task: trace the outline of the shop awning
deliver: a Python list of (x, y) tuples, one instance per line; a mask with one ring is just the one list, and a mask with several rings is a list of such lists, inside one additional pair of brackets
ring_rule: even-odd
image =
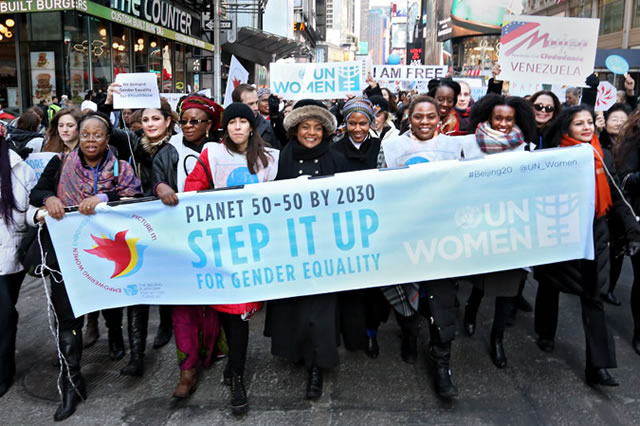
[(596, 53), (595, 66), (594, 68), (597, 70), (607, 70), (605, 62), (607, 57), (611, 55), (618, 55), (626, 59), (630, 66), (630, 69), (636, 71), (640, 70), (640, 49), (597, 49)]
[(222, 46), (223, 51), (234, 55), (255, 63), (267, 66), (272, 62), (274, 54), (277, 59), (285, 57), (297, 50), (303, 48), (304, 44), (293, 40), (260, 30), (248, 27), (244, 27), (239, 29), (234, 43), (224, 43)]

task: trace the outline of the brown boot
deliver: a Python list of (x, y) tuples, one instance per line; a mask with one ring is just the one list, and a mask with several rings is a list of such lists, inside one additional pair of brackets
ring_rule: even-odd
[(184, 370), (180, 370), (180, 380), (173, 394), (174, 398), (184, 399), (191, 395), (195, 391), (197, 386), (196, 368)]

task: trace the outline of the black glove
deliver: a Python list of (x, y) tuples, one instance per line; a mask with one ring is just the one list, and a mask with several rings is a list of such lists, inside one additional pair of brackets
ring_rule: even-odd
[(586, 85), (593, 89), (597, 89), (598, 85), (599, 85), (600, 81), (597, 76), (593, 73), (587, 77), (585, 81)]
[(268, 100), (269, 108), (269, 112), (270, 116), (276, 115), (279, 113), (279, 109), (280, 101), (278, 97), (273, 94), (269, 96)]
[(33, 151), (33, 149), (31, 148), (25, 147), (16, 151), (17, 153), (23, 160), (27, 158)]
[(636, 241), (628, 241), (626, 245), (626, 255), (630, 256), (634, 256), (636, 254), (640, 251), (640, 242)]

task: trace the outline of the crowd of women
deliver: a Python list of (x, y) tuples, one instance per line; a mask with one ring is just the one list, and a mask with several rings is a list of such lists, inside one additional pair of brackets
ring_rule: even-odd
[[(329, 110), (323, 102), (307, 99), (283, 106), (278, 98), (244, 84), (234, 89), (234, 101), (226, 109), (200, 94), (184, 97), (175, 112), (162, 97), (160, 108), (114, 112), (110, 102), (119, 85), (113, 83), (99, 112), (65, 108), (53, 116), (45, 135), (40, 130), (41, 116), (28, 109), (0, 139), (0, 216), (0, 397), (10, 388), (15, 376), (15, 349), (18, 314), (15, 308), (25, 271), (18, 258), (18, 248), (28, 229), (43, 221), (43, 213), (62, 221), (67, 207), (75, 207), (80, 214), (93, 215), (97, 204), (144, 196), (157, 196), (167, 207), (179, 204), (179, 193), (293, 178), (303, 175), (324, 176), (345, 172), (448, 160), (481, 158), (488, 155), (588, 144), (593, 148), (596, 202), (593, 223), (595, 260), (577, 260), (533, 267), (533, 275), (538, 283), (535, 311), (536, 344), (545, 352), (552, 352), (559, 313), (559, 291), (580, 296), (586, 344), (585, 381), (590, 385), (615, 386), (619, 384), (607, 370), (616, 366), (614, 341), (607, 325), (603, 301), (619, 305), (614, 293), (625, 253), (631, 257), (634, 273), (631, 300), (634, 350), (640, 355), (640, 231), (634, 211), (640, 211), (640, 114), (631, 84), (629, 97), (598, 117), (592, 111), (596, 81), (582, 93), (583, 104), (563, 107), (554, 92), (540, 91), (526, 98), (504, 96), (495, 75), (485, 96), (473, 103), (467, 87), (449, 78), (429, 81), (429, 93), (404, 98), (399, 107), (394, 95), (371, 79), (363, 95), (345, 100)], [(429, 337), (428, 352), (436, 394), (447, 399), (459, 394), (452, 380), (451, 350), (457, 327), (458, 279), (454, 278), (271, 301), (267, 302), (264, 334), (271, 339), (271, 353), (308, 368), (306, 399), (322, 396), (324, 370), (338, 366), (338, 345), (376, 359), (379, 353), (378, 330), (392, 310), (402, 335), (399, 355), (409, 365), (417, 361), (420, 315), (428, 319)], [(233, 305), (160, 307), (160, 325), (153, 347), (165, 346), (174, 334), (180, 376), (172, 398), (185, 399), (197, 388), (198, 368), (210, 366), (223, 345), (229, 353), (222, 380), (230, 388), (230, 408), (234, 414), (246, 413), (249, 405), (243, 377), (247, 360), (250, 318), (263, 307), (262, 301)], [(56, 421), (68, 418), (88, 395), (81, 370), (82, 349), (98, 340), (97, 313), (91, 314), (83, 341), (83, 317), (75, 318), (55, 258), (50, 266), (50, 295), (56, 318), (60, 375), (61, 402), (53, 416)], [(471, 336), (476, 332), (476, 315), (485, 293), (496, 296), (489, 355), (498, 369), (508, 365), (503, 336), (517, 309), (533, 310), (522, 294), (529, 271), (513, 269), (466, 278), (474, 287), (464, 307), (464, 332)], [(129, 362), (120, 370), (122, 375), (143, 376), (149, 317), (149, 305), (127, 307)], [(122, 328), (123, 308), (102, 311), (108, 331), (109, 357), (116, 362), (126, 355)], [(55, 153), (38, 179), (20, 156), (39, 151)], [(250, 171), (242, 176), (229, 172), (240, 166)], [(486, 292), (500, 282), (499, 291)]]

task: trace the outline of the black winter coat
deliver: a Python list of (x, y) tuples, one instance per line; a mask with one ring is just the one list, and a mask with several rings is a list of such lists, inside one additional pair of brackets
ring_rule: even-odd
[(360, 149), (356, 148), (351, 142), (348, 135), (346, 133), (343, 137), (331, 145), (331, 149), (340, 152), (346, 159), (348, 171), (355, 171), (373, 169), (377, 168), (379, 152), (380, 152), (381, 140), (378, 138), (369, 137), (366, 141), (361, 144)]
[[(598, 298), (601, 290), (609, 281), (609, 251), (610, 237), (607, 216), (594, 219), (593, 228), (595, 255), (594, 260), (581, 259), (538, 266), (534, 267), (534, 277), (540, 282), (550, 283), (563, 291), (591, 298)], [(612, 205), (609, 213), (615, 215), (620, 221), (624, 230), (624, 235), (627, 241), (640, 241), (640, 229), (636, 220), (609, 178), (608, 178), (612, 201)], [(621, 186), (616, 176), (617, 172), (612, 155), (608, 150), (604, 150), (604, 164), (614, 178), (617, 185)]]

